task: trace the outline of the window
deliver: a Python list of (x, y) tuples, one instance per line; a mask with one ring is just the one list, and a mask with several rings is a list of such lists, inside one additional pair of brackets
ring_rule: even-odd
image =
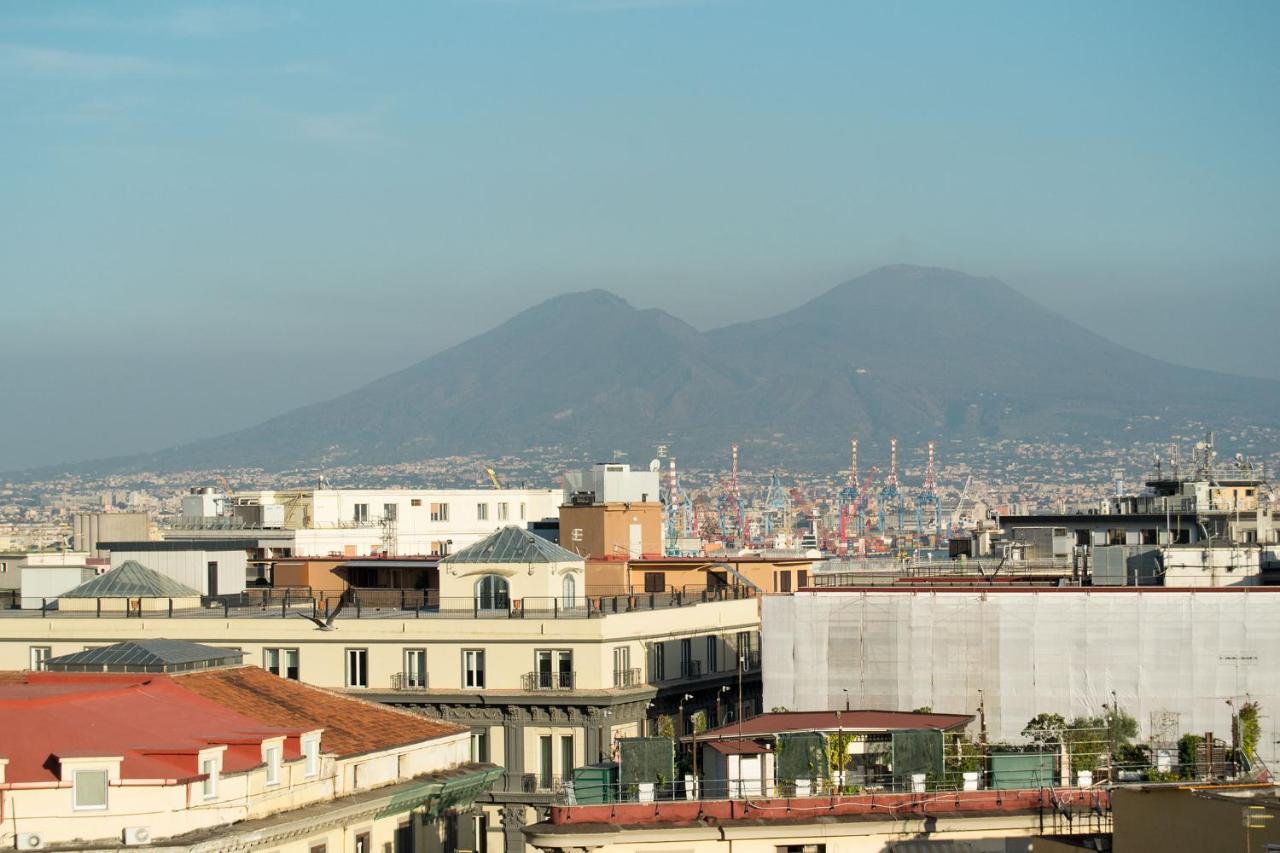
[(664, 592), (666, 587), (665, 582), (665, 572), (644, 572), (644, 591), (647, 593), (657, 593)]
[(791, 584), (792, 580), (791, 571), (780, 571), (780, 592), (791, 592), (792, 586)]
[(304, 761), (304, 774), (306, 778), (313, 778), (317, 776), (319, 772), (320, 746), (320, 740), (316, 736), (303, 741), (302, 746), (302, 750)]
[(706, 637), (706, 654), (705, 656), (708, 673), (714, 673), (718, 671), (719, 667), (718, 655), (719, 645), (719, 638), (713, 635)]
[(357, 523), (364, 523), (368, 521), (368, 503), (358, 503), (353, 505), (353, 521)]
[(680, 639), (680, 665), (682, 677), (691, 677), (699, 674), (694, 671), (692, 649), (692, 640), (689, 638)]
[(665, 644), (661, 642), (655, 642), (652, 647), (652, 657), (651, 676), (653, 680), (658, 681), (665, 680)]
[(47, 646), (32, 646), (30, 649), (30, 671), (39, 671), (45, 669), (45, 663), (51, 656), (51, 647)]
[(498, 520), (505, 521), (509, 519), (509, 504), (506, 502), (500, 502), (497, 504)]
[(368, 687), (368, 650), (363, 648), (348, 648), (346, 652), (346, 687)]
[(476, 606), (482, 610), (509, 610), (509, 585), (506, 579), (498, 575), (485, 575), (478, 580), (475, 585)]
[(539, 788), (545, 790), (550, 789), (552, 785), (553, 772), (552, 737), (548, 735), (544, 735), (539, 738), (540, 745), (539, 762)]
[(203, 798), (207, 800), (214, 799), (217, 795), (218, 771), (218, 762), (216, 758), (205, 759), (201, 763), (201, 771), (205, 777), (202, 783), (202, 790)]
[(299, 680), (299, 666), (300, 654), (298, 648), (263, 648), (264, 659), (263, 668), (275, 675), (294, 680)]
[(472, 762), (483, 763), (489, 763), (489, 732), (487, 728), (479, 728), (471, 730), (470, 759)]
[(385, 521), (394, 522), (398, 520), (398, 504), (394, 503), (385, 503), (383, 506), (383, 517)]
[(482, 521), (488, 520), (488, 511), (489, 507), (487, 503), (477, 503), (477, 520)]
[(404, 661), (403, 684), (404, 688), (423, 688), (427, 687), (426, 649), (406, 649), (404, 653)]
[(371, 833), (366, 831), (355, 835), (354, 853), (372, 853)]
[(446, 503), (432, 503), (430, 509), (430, 521), (447, 522), (449, 519), (449, 505)]
[(280, 783), (281, 756), (281, 748), (278, 746), (268, 746), (264, 752), (264, 761), (266, 765), (266, 785), (276, 785)]
[(826, 844), (793, 844), (791, 845), (777, 845), (775, 848), (776, 853), (825, 853), (826, 849)]
[(630, 648), (626, 646), (613, 648), (613, 664), (614, 674), (613, 679), (614, 687), (626, 687), (637, 686), (632, 683), (630, 660)]
[(485, 654), (484, 650), (471, 649), (463, 651), (464, 675), (464, 686), (471, 688), (485, 688)]
[(575, 765), (574, 742), (572, 735), (564, 735), (560, 737), (561, 753), (561, 761), (560, 774), (562, 778), (570, 778)]
[(309, 849), (309, 853), (327, 853), (327, 843), (323, 842), (320, 843), (312, 844)]
[(520, 520), (526, 520), (526, 505), (524, 501), (519, 504), (519, 516)]
[(561, 606), (567, 608), (573, 608), (576, 604), (576, 578), (572, 575), (567, 575), (563, 577), (562, 586), (562, 597)]
[(807, 586), (808, 574), (807, 570), (799, 569), (797, 572), (797, 588), (802, 588)]
[(75, 772), (73, 778), (73, 786), (74, 808), (78, 810), (99, 809), (107, 809), (107, 798), (108, 776), (106, 770), (81, 770)]
[(535, 652), (536, 680), (535, 689), (572, 689), (574, 685), (573, 658), (571, 650), (539, 650)]
[(413, 498), (410, 502), (410, 506), (416, 508), (421, 507), (421, 499), (417, 498)]

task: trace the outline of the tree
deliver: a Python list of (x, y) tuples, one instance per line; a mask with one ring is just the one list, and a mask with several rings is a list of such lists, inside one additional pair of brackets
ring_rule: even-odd
[(1054, 745), (1060, 743), (1067, 726), (1065, 718), (1055, 713), (1040, 713), (1027, 722), (1020, 735), (1028, 738), (1038, 746)]
[(1237, 738), (1243, 756), (1252, 762), (1261, 733), (1259, 717), (1260, 705), (1255, 701), (1249, 701), (1242, 705), (1237, 713), (1236, 724), (1238, 729)]
[(1183, 777), (1189, 779), (1195, 778), (1196, 772), (1197, 753), (1204, 740), (1202, 736), (1194, 734), (1185, 734), (1178, 740), (1178, 750), (1179, 766)]

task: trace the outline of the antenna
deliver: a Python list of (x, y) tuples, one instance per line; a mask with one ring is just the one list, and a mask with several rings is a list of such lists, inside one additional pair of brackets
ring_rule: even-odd
[(860, 483), (859, 476), (858, 453), (858, 441), (855, 435), (851, 440), (851, 461), (849, 478), (848, 483), (850, 488), (856, 491), (859, 487)]

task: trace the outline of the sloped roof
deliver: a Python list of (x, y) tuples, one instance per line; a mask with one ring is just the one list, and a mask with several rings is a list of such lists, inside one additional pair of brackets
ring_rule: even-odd
[(452, 735), (465, 730), (460, 726), (382, 704), (339, 694), (274, 675), (253, 665), (233, 668), (201, 671), (176, 676), (175, 683), (198, 695), (272, 726), (305, 730), (323, 727), (322, 748), (345, 757), (381, 751), (402, 745)]
[(449, 556), (442, 558), (441, 563), (481, 563), (485, 564), (506, 563), (528, 564), (535, 563), (581, 562), (584, 558), (523, 528), (512, 525), (504, 527), (487, 537)]
[(873, 710), (848, 710), (844, 711), (772, 712), (699, 733), (699, 738), (746, 736), (765, 736), (793, 732), (816, 731), (880, 731), (930, 729), (946, 731), (968, 724), (973, 719), (973, 715)]
[(90, 580), (63, 594), (62, 598), (182, 598), (199, 597), (202, 593), (131, 560), (123, 563), (118, 567)]
[(46, 661), (46, 668), (51, 671), (84, 671), (88, 669), (102, 671), (164, 672), (239, 664), (244, 656), (241, 652), (184, 641), (163, 639), (144, 639), (123, 642), (59, 656)]

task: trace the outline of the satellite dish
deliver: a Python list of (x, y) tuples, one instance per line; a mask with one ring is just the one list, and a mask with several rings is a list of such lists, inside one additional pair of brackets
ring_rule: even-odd
[(653, 458), (649, 464), (648, 469), (651, 472), (659, 472), (661, 467), (661, 461), (657, 458)]

